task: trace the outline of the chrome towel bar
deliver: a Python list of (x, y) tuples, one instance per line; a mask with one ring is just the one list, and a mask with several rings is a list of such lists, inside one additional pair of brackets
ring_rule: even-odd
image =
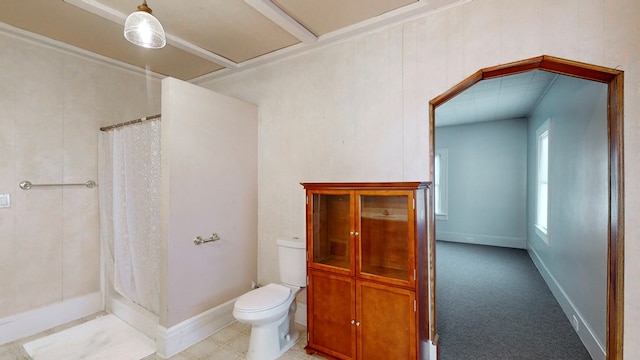
[(85, 186), (88, 188), (93, 188), (97, 186), (96, 182), (92, 180), (88, 180), (87, 182), (83, 183), (51, 184), (34, 184), (29, 181), (22, 181), (19, 185), (20, 188), (24, 190), (28, 190), (32, 188), (32, 187), (45, 186)]

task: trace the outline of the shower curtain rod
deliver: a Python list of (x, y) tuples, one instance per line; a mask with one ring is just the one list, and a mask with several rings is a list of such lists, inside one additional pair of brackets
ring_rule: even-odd
[(100, 131), (108, 131), (121, 127), (138, 123), (145, 121), (156, 119), (161, 117), (161, 114), (151, 115), (153, 116), (144, 117), (124, 122), (100, 128)]

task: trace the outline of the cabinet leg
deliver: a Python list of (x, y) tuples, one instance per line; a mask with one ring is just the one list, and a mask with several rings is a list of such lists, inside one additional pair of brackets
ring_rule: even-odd
[(304, 349), (307, 355), (312, 355), (316, 353), (316, 351), (310, 348), (308, 347), (310, 346), (305, 346), (305, 348)]
[(323, 358), (329, 360), (339, 360), (343, 358), (339, 358), (331, 356), (320, 351), (315, 350), (313, 349), (308, 346), (307, 345), (304, 349), (308, 356), (309, 355), (315, 355)]

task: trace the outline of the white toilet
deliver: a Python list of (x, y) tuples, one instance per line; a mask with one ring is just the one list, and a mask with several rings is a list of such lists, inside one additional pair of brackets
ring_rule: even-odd
[(249, 347), (246, 358), (250, 360), (275, 360), (297, 343), (299, 332), (295, 329), (294, 318), (296, 307), (295, 299), (297, 294), (306, 284), (306, 258), (305, 243), (297, 238), (277, 239), (278, 249), (279, 269), (282, 285), (271, 283), (267, 285), (253, 290), (239, 297), (234, 304), (233, 316), (240, 322), (252, 324)]

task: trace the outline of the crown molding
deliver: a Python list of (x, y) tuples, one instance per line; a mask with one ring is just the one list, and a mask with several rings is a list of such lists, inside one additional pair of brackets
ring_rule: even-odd
[(0, 34), (29, 43), (90, 61), (99, 63), (130, 72), (135, 74), (160, 80), (167, 76), (148, 70), (86, 50), (37, 34), (0, 22)]

